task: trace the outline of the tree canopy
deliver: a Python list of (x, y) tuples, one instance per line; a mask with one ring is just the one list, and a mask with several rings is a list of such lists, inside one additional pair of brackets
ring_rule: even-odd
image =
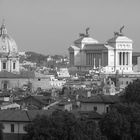
[(77, 119), (73, 114), (66, 111), (56, 111), (51, 114), (53, 115), (47, 116), (37, 116), (33, 121), (33, 122), (24, 127), (27, 132), (27, 136), (24, 138), (27, 140), (84, 140), (86, 139), (91, 140), (95, 139), (95, 140), (99, 137), (99, 133), (96, 133), (97, 127), (96, 123), (93, 121), (88, 121), (87, 119), (81, 120), (82, 119)]
[(140, 104), (140, 79), (136, 79), (138, 80), (135, 80), (128, 85), (125, 89), (124, 95), (122, 97), (126, 102), (131, 103), (135, 103), (135, 102)]
[(140, 139), (140, 105), (136, 104), (123, 104), (122, 103), (114, 105), (109, 113), (105, 114), (103, 118), (99, 123), (101, 131), (109, 140), (125, 140), (127, 138), (131, 139), (136, 140)]

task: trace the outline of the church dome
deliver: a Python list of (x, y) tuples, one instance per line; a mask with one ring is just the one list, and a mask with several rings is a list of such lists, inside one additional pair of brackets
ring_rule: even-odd
[(3, 23), (0, 29), (0, 54), (6, 54), (13, 55), (18, 53), (18, 50), (15, 40), (10, 37), (7, 33), (7, 30), (4, 23)]

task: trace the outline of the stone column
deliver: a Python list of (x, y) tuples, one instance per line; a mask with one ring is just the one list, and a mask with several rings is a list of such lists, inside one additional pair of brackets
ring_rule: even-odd
[(130, 65), (130, 52), (128, 52), (128, 65)]
[(89, 66), (90, 64), (90, 52), (89, 54)]
[(90, 54), (91, 56), (90, 55), (91, 62), (91, 67), (92, 65), (92, 53)]
[(127, 65), (127, 52), (125, 52), (125, 65)]
[(95, 56), (94, 59), (94, 70), (96, 68), (95, 63)]
[(131, 67), (132, 65), (132, 52), (130, 52), (129, 58), (130, 62)]
[(88, 52), (88, 65), (90, 65), (90, 54)]
[(119, 65), (121, 65), (121, 52), (119, 52)]
[(92, 52), (92, 65), (93, 67), (94, 59), (94, 54)]
[(89, 59), (88, 54), (87, 52), (87, 54), (87, 66), (89, 63), (88, 57)]
[(91, 67), (93, 62), (92, 61), (92, 52), (91, 55)]
[(120, 65), (120, 52), (118, 52), (118, 65)]
[(125, 52), (123, 52), (123, 65), (125, 65)]
[(86, 66), (87, 64), (87, 52), (86, 54)]
[(123, 65), (123, 52), (121, 52), (121, 65)]
[(126, 52), (126, 65), (128, 65), (128, 52)]
[(99, 69), (101, 66), (101, 58), (99, 58)]

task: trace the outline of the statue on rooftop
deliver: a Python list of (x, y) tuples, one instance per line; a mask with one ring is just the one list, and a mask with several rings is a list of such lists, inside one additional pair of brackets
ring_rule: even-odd
[(114, 36), (116, 37), (117, 36), (123, 36), (122, 30), (124, 29), (124, 25), (120, 28), (119, 32), (114, 32)]
[(124, 24), (120, 29), (120, 34), (122, 34), (122, 30), (124, 29)]
[(89, 26), (87, 29), (86, 27), (86, 33), (79, 33), (79, 36), (82, 37), (89, 37), (89, 28), (90, 30)]
[(89, 36), (89, 32), (88, 34), (90, 28), (88, 28), (90, 27), (86, 28), (86, 35)]

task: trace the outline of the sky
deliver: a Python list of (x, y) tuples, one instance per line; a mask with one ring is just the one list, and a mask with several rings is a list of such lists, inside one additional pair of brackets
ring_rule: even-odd
[(32, 51), (40, 53), (47, 55), (51, 54), (52, 55), (57, 54), (64, 55), (68, 54), (68, 47), (72, 44), (74, 40), (78, 39), (79, 33), (83, 33), (87, 27), (91, 27), (89, 32), (91, 37), (97, 40), (101, 43), (105, 43), (109, 39), (113, 37), (114, 32), (119, 30), (122, 25), (125, 25), (123, 32), (127, 37), (131, 38), (134, 42), (133, 47), (133, 51), (140, 51), (140, 16), (140, 0), (0, 0), (0, 23), (1, 25), (4, 18), (5, 20), (6, 27), (10, 35), (16, 42), (20, 51)]

